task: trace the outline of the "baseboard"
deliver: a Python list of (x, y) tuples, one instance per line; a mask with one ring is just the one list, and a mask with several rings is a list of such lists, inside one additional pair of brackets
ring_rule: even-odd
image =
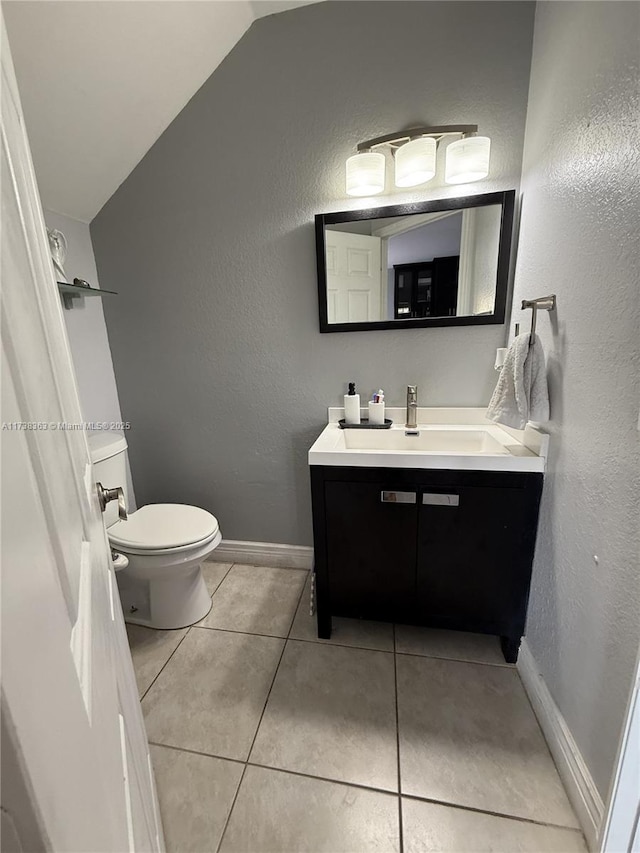
[(300, 546), (263, 542), (228, 540), (223, 539), (220, 545), (216, 548), (208, 559), (211, 561), (229, 563), (241, 563), (250, 565), (310, 570), (313, 565), (313, 548), (306, 546)]
[(519, 654), (517, 668), (539, 722), (572, 805), (580, 822), (590, 850), (594, 852), (598, 850), (598, 836), (604, 813), (604, 804), (584, 760), (563, 716), (553, 699), (540, 673), (539, 668), (525, 640), (523, 640)]

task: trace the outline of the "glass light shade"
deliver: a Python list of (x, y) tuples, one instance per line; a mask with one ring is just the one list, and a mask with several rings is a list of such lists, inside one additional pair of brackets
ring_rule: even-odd
[(446, 150), (445, 165), (445, 181), (450, 184), (470, 183), (485, 178), (489, 174), (490, 142), (489, 137), (474, 136), (461, 139), (449, 144)]
[(399, 187), (411, 187), (425, 183), (433, 178), (436, 172), (436, 140), (428, 137), (422, 137), (410, 141), (398, 148), (395, 155), (395, 184)]
[(352, 196), (369, 196), (377, 194), (383, 191), (385, 186), (385, 157), (382, 153), (370, 152), (363, 152), (348, 158), (346, 162), (346, 193)]

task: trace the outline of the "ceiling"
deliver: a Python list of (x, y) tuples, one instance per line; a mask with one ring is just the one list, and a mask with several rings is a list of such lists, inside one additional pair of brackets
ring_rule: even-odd
[(89, 223), (162, 133), (257, 18), (287, 10), (316, 0), (92, 0), (4, 0), (2, 7), (6, 23), (43, 207)]

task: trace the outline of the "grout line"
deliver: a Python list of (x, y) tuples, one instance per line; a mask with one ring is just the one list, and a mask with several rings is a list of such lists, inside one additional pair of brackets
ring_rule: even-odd
[(288, 641), (285, 639), (283, 643), (282, 650), (270, 685), (256, 729), (247, 754), (246, 762), (249, 763), (249, 759), (257, 737), (271, 694), (285, 651)]
[[(171, 659), (190, 632), (195, 627), (201, 627), (196, 624), (188, 626), (188, 627), (184, 635), (167, 659), (160, 670), (154, 678), (149, 686), (139, 698), (140, 703), (144, 699), (159, 677)], [(224, 576), (210, 597), (213, 607), (213, 597), (231, 570), (234, 564), (231, 564)], [(211, 607), (210, 609), (203, 619), (211, 612)], [(150, 628), (150, 630), (158, 630), (156, 629)]]
[(307, 587), (307, 581), (306, 579), (303, 585), (295, 608), (293, 614), (287, 635), (287, 639), (289, 639), (296, 618), (304, 595)]
[(189, 626), (184, 635), (180, 640), (159, 671), (154, 678), (149, 686), (140, 697), (139, 701), (142, 702), (164, 670), (167, 665), (191, 631), (194, 626)]
[(375, 648), (360, 646), (356, 646), (341, 644), (334, 642), (324, 641), (317, 639), (312, 640), (293, 637), (287, 637), (288, 641), (293, 642), (300, 642), (317, 646), (333, 648), (337, 648), (357, 650), (361, 650), (371, 652), (387, 654), (393, 654), (393, 650)]
[[(201, 627), (196, 624), (188, 626), (188, 627), (184, 635), (167, 659), (149, 686), (139, 698), (140, 704), (147, 695), (165, 668), (180, 646), (194, 627)], [(213, 597), (231, 570), (234, 564), (231, 564), (224, 576), (210, 597), (213, 606)], [(211, 607), (208, 611), (204, 618), (211, 612)], [(150, 628), (150, 630), (158, 630), (156, 629)]]
[(216, 853), (220, 850), (230, 820), (249, 764), (249, 758), (253, 749), (269, 700), (288, 641), (284, 639), (283, 645), (263, 707), (254, 735), (247, 753), (247, 758), (245, 762), (241, 777), (222, 832), (219, 843), (216, 849)]
[(344, 780), (316, 775), (302, 771), (298, 771), (264, 764), (257, 762), (247, 761), (248, 766), (260, 768), (295, 776), (355, 788), (362, 790), (383, 794), (393, 797), (398, 797), (398, 792), (391, 789), (387, 789)]
[[(196, 624), (190, 627), (203, 628), (209, 630), (223, 631), (229, 633), (244, 634), (252, 636), (258, 636), (283, 639), (285, 640), (288, 638), (293, 626), (299, 605), (305, 590), (306, 582), (302, 586), (299, 596), (294, 608), (289, 627), (286, 634), (267, 634), (259, 632), (234, 630), (201, 624)], [(243, 564), (232, 564), (212, 595), (212, 601), (218, 591), (222, 586), (232, 569), (236, 565), (245, 565)]]
[(309, 773), (264, 764), (257, 762), (248, 761), (246, 765), (260, 768), (330, 783), (337, 784), (396, 797), (400, 797), (416, 801), (448, 807), (480, 814), (485, 814), (499, 818), (547, 827), (572, 831), (582, 834), (582, 831), (578, 828), (556, 823), (551, 823), (501, 812), (492, 811), (458, 804), (451, 802), (409, 794), (399, 794), (395, 791), (350, 781), (316, 775)]
[(570, 831), (582, 834), (582, 830), (578, 828), (556, 823), (552, 823), (502, 812), (498, 812), (459, 804), (447, 801), (410, 794), (399, 794), (392, 790), (350, 781), (327, 777), (280, 767), (268, 765), (257, 762), (248, 761), (247, 766), (256, 767), (282, 773), (355, 788), (401, 798), (448, 807), (480, 814), (484, 814), (507, 820), (513, 820), (525, 823)]
[[(216, 759), (286, 774), (355, 788), (396, 797), (399, 796), (398, 792), (361, 783), (336, 779), (264, 764), (201, 751), (162, 743), (150, 740), (149, 744), (177, 751)], [(419, 796), (414, 794), (402, 793), (400, 797), (418, 802), (428, 803), (479, 814), (484, 814), (507, 820), (512, 820), (535, 825), (575, 832), (579, 834), (583, 834), (580, 828), (528, 818), (506, 813), (477, 808), (439, 799)]]
[(459, 663), (477, 664), (475, 665), (494, 667), (516, 671), (517, 671), (515, 665), (506, 663), (497, 663), (485, 661), (471, 660), (464, 658), (448, 657), (440, 655), (428, 654), (423, 654), (415, 652), (396, 651), (396, 653), (404, 656), (425, 658), (433, 660), (444, 660)]
[[(213, 598), (220, 588), (228, 576), (234, 566), (232, 562), (229, 566), (223, 577), (222, 577), (217, 585), (211, 594), (211, 598), (213, 603)], [(207, 617), (202, 617), (205, 618)]]
[(222, 830), (218, 844), (216, 848), (216, 853), (219, 853), (224, 837), (240, 791), (247, 769), (247, 765), (245, 762), (237, 788)]
[(402, 792), (401, 777), (400, 736), (399, 729), (399, 709), (398, 688), (397, 665), (396, 642), (396, 627), (394, 623), (392, 627), (393, 633), (393, 644), (394, 682), (395, 704), (396, 739), (397, 761), (397, 776), (398, 798), (399, 834), (399, 853), (403, 853), (404, 849), (403, 824)]
[(184, 752), (195, 755), (246, 765), (246, 760), (242, 759), (233, 758), (212, 753), (203, 752), (203, 751), (185, 747), (181, 747), (169, 744), (153, 741), (147, 741), (151, 745), (156, 746), (176, 751)]
[[(221, 632), (264, 637), (274, 639), (281, 639), (317, 645), (378, 652), (393, 654), (396, 645), (394, 640), (394, 648), (390, 649), (372, 648), (371, 646), (349, 645), (333, 641), (323, 641), (316, 638), (312, 639), (291, 636), (291, 632), (295, 618), (295, 613), (287, 635), (277, 634), (267, 634), (249, 631), (234, 630), (199, 624), (193, 624), (190, 628), (202, 629)], [(502, 664), (457, 658), (408, 652), (395, 651), (395, 654), (410, 657), (416, 657), (431, 660), (443, 660), (452, 662), (478, 665), (517, 671), (516, 666), (506, 663)], [(394, 631), (395, 636), (395, 626), (390, 622)]]
[(272, 639), (279, 639), (286, 640), (287, 636), (279, 635), (267, 634), (245, 631), (234, 630), (199, 624), (196, 624), (190, 627), (197, 629), (200, 629), (208, 631), (216, 631), (226, 633), (230, 633), (248, 636), (262, 637)]
[(365, 646), (348, 645), (335, 642), (324, 641), (317, 639), (309, 639), (290, 636), (295, 616), (287, 636), (264, 634), (246, 631), (241, 631), (221, 628), (198, 624), (194, 624), (191, 628), (213, 631), (219, 631), (227, 633), (241, 634), (251, 636), (258, 636), (273, 639), (280, 639), (306, 643), (321, 646), (325, 646), (368, 651), (380, 652), (388, 654), (393, 654), (393, 649), (387, 649), (373, 648)]
[(402, 795), (404, 798), (420, 802), (424, 802), (469, 812), (488, 815), (503, 819), (518, 821), (524, 823), (576, 832), (582, 835), (582, 831), (579, 827), (568, 826), (564, 824), (552, 823), (532, 818), (528, 818), (503, 812), (499, 812), (461, 804), (439, 799), (404, 793)]

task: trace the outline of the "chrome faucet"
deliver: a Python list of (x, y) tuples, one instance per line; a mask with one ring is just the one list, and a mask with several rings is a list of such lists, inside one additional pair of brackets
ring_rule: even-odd
[(418, 407), (417, 396), (417, 385), (407, 385), (407, 392), (406, 417), (405, 429), (417, 429), (417, 411)]

